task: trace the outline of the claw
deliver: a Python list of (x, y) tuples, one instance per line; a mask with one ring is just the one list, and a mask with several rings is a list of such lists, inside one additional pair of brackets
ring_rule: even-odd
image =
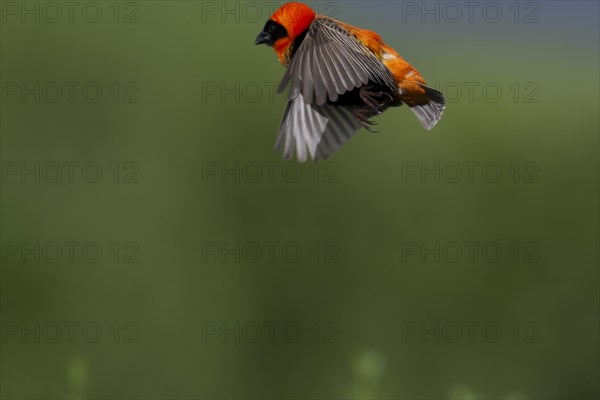
[(372, 108), (377, 109), (379, 106), (377, 102), (370, 96), (366, 95), (361, 95), (361, 98), (366, 104)]
[(376, 110), (376, 109), (380, 107), (379, 103), (375, 99), (381, 97), (381, 96), (380, 92), (374, 92), (372, 91), (373, 87), (368, 85), (369, 86), (365, 86), (360, 89), (360, 93), (359, 95), (362, 101), (367, 105)]
[(361, 121), (360, 123), (363, 128), (372, 133), (378, 133), (380, 132), (376, 130), (371, 127), (373, 125), (377, 125), (371, 121), (365, 120), (367, 121)]
[(363, 104), (360, 105), (352, 111), (355, 118), (360, 125), (371, 132), (376, 132), (370, 127), (377, 124), (369, 119), (369, 118), (382, 113), (395, 102), (394, 97), (389, 93), (380, 89), (380, 87), (371, 85), (365, 85), (360, 88), (358, 95)]
[(391, 102), (394, 102), (394, 99), (389, 93), (385, 92), (379, 92), (384, 95), (385, 95), (389, 98)]
[(370, 110), (367, 110), (363, 108), (361, 109), (356, 109), (352, 111), (353, 114), (359, 124), (364, 128), (370, 132), (374, 133), (378, 133), (379, 132), (375, 130), (370, 127), (378, 124), (367, 117), (371, 115)]

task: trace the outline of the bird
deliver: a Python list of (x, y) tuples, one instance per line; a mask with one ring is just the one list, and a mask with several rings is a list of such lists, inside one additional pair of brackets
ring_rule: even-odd
[(318, 14), (308, 6), (299, 2), (288, 2), (279, 7), (270, 17), (255, 40), (256, 45), (264, 44), (273, 48), (280, 63), (287, 69), (276, 91), (286, 92), (288, 101), (276, 140), (275, 150), (283, 152), (283, 159), (292, 159), (295, 153), (298, 162), (327, 160), (362, 127), (374, 133), (372, 118), (390, 108), (406, 104), (426, 130), (431, 130), (441, 118), (445, 108), (445, 101), (442, 93), (428, 86), (420, 73), (381, 38), (376, 32), (356, 27), (330, 17)]

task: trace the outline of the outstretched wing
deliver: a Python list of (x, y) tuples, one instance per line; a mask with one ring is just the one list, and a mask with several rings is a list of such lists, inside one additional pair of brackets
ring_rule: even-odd
[(295, 151), (298, 161), (303, 162), (308, 158), (314, 161), (322, 159), (327, 159), (358, 131), (361, 127), (350, 111), (346, 108), (330, 104), (325, 104), (321, 106), (306, 103), (301, 93), (293, 89), (293, 95), (289, 101), (280, 128), (276, 143), (276, 150), (283, 149), (284, 159), (291, 159)]
[(281, 92), (290, 84), (289, 100), (279, 132), (275, 149), (283, 149), (285, 159), (291, 158), (295, 152), (299, 161), (327, 159), (358, 131), (362, 127), (348, 108), (333, 104), (344, 94), (369, 83), (389, 87), (392, 92), (398, 90), (392, 74), (371, 51), (334, 20), (322, 16), (313, 21), (306, 36), (296, 51), (277, 91)]
[(335, 20), (325, 17), (319, 17), (313, 21), (306, 36), (295, 53), (278, 89), (281, 93), (289, 83), (294, 87), (299, 89), (306, 103), (322, 106), (328, 101), (335, 102), (340, 95), (371, 82), (380, 85), (389, 87), (392, 92), (398, 90), (391, 72), (382, 63), (375, 54), (345, 29)]

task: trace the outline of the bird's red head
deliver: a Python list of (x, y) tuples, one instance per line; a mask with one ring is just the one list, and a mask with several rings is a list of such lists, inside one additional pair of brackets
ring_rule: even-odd
[(316, 16), (315, 12), (305, 4), (297, 2), (289, 2), (278, 8), (270, 18), (284, 27), (287, 30), (289, 38), (294, 39), (306, 31), (315, 18)]
[(304, 33), (305, 33), (316, 17), (316, 13), (309, 7), (303, 3), (295, 2), (290, 2), (283, 5), (275, 11), (265, 25), (264, 29), (258, 36), (256, 40), (256, 44), (266, 44), (273, 47), (279, 57), (280, 61), (284, 62), (285, 56), (293, 42)]

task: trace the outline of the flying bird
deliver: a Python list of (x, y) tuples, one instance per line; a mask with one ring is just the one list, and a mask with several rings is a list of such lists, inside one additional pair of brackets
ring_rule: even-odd
[(375, 32), (355, 27), (329, 17), (317, 14), (307, 5), (297, 2), (289, 2), (277, 9), (266, 23), (254, 43), (272, 46), (281, 64), (287, 69), (278, 88), (278, 93), (288, 89), (288, 102), (276, 141), (276, 150), (283, 150), (284, 159), (291, 159), (295, 151), (298, 161), (327, 159), (363, 127), (372, 132), (372, 118), (390, 108), (406, 104), (427, 130), (432, 129), (440, 119), (446, 105), (442, 93), (426, 86), (426, 82), (417, 70), (405, 60)]

